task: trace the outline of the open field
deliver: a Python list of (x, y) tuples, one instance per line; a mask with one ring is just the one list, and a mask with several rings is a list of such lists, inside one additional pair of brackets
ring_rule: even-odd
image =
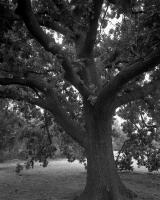
[[(23, 170), (20, 176), (15, 173), (16, 162), (11, 162), (0, 164), (0, 200), (70, 200), (81, 192), (84, 187), (85, 183), (85, 171), (82, 165), (77, 162), (69, 163), (65, 160), (57, 160), (50, 162), (47, 168), (44, 168), (38, 165), (36, 165), (34, 169), (27, 170)], [(128, 173), (121, 173), (122, 178), (129, 187), (139, 194), (139, 198), (136, 200), (160, 200), (160, 174), (153, 174), (143, 173), (142, 174), (143, 170), (139, 170), (142, 172)]]

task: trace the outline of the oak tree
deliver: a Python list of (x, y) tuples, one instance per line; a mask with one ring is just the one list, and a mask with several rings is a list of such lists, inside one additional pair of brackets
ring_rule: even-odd
[[(24, 101), (42, 108), (46, 110), (52, 114), (55, 120), (72, 139), (85, 149), (85, 154), (87, 158), (87, 176), (85, 188), (83, 192), (78, 198), (78, 200), (112, 200), (129, 199), (135, 195), (125, 187), (118, 174), (115, 165), (112, 144), (112, 119), (116, 109), (121, 106), (133, 101), (137, 101), (145, 96), (149, 96), (151, 92), (159, 90), (159, 77), (153, 78), (149, 82), (145, 82), (146, 72), (150, 71), (159, 73), (160, 53), (160, 40), (159, 36), (160, 28), (160, 15), (159, 11), (160, 5), (159, 1), (142, 1), (136, 0), (132, 1), (86, 0), (82, 1), (68, 0), (15, 0), (11, 1), (1, 1), (0, 6), (1, 12), (0, 16), (2, 20), (0, 55), (0, 97)], [(107, 24), (119, 16), (122, 18), (122, 22), (117, 23), (115, 28), (110, 31), (108, 35), (105, 30)]]

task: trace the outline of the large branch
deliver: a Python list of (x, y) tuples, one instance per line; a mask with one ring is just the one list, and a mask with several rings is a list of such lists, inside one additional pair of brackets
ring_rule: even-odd
[(51, 85), (44, 84), (42, 80), (38, 82), (37, 82), (36, 78), (31, 80), (32, 79), (27, 80), (19, 78), (0, 78), (0, 85), (6, 85), (4, 86), (11, 85), (20, 85), (29, 87), (34, 90), (35, 89), (37, 89), (44, 93), (48, 97), (44, 100), (36, 99), (31, 99), (27, 96), (22, 96), (17, 92), (10, 89), (4, 90), (6, 91), (1, 91), (1, 93), (0, 97), (7, 98), (11, 98), (16, 100), (21, 101), (21, 100), (26, 101), (32, 104), (35, 104), (43, 108), (48, 110), (55, 116), (55, 120), (59, 123), (70, 136), (82, 146), (86, 145), (85, 136), (86, 138), (84, 130), (80, 127), (78, 123), (72, 120), (71, 119), (69, 115), (67, 115), (66, 110), (62, 108), (59, 101), (57, 97), (57, 93), (49, 86)]
[(44, 103), (42, 99), (38, 98), (30, 98), (29, 96), (25, 95), (21, 95), (18, 91), (7, 88), (8, 89), (3, 90), (5, 89), (0, 89), (0, 98), (5, 98), (12, 99), (18, 101), (24, 101), (29, 103), (33, 105), (37, 105), (41, 107), (42, 107), (42, 106)]
[(160, 46), (158, 47), (157, 47), (155, 51), (154, 51), (149, 55), (144, 58), (144, 59), (137, 62), (131, 65), (130, 65), (123, 70), (116, 76), (110, 81), (110, 83), (105, 86), (100, 93), (98, 98), (97, 101), (96, 106), (98, 107), (103, 104), (104, 105), (108, 98), (109, 100), (110, 96), (112, 99), (113, 95), (115, 97), (118, 92), (123, 88), (123, 86), (137, 76), (143, 73), (151, 70), (157, 66), (160, 62)]
[(28, 29), (31, 33), (36, 39), (46, 50), (51, 52), (51, 53), (55, 55), (57, 54), (61, 54), (62, 52), (60, 46), (56, 44), (54, 39), (49, 37), (42, 29), (39, 24), (34, 14), (33, 13), (31, 6), (31, 1), (29, 0), (18, 0), (18, 6), (16, 10), (16, 14), (20, 15), (23, 19)]
[(46, 97), (45, 101), (45, 105), (40, 106), (47, 110), (51, 112), (54, 116), (55, 117), (55, 121), (63, 128), (68, 135), (69, 135), (77, 142), (83, 147), (86, 147), (86, 134), (85, 129), (80, 126), (79, 123), (74, 120), (71, 119), (71, 118), (66, 112), (61, 105), (54, 90), (51, 89), (47, 96)]
[(16, 77), (14, 78), (0, 78), (0, 85), (20, 85), (30, 87), (32, 89), (37, 89), (42, 92), (46, 92), (47, 86), (43, 81), (38, 79), (34, 77), (35, 78), (31, 78), (25, 79)]
[(90, 14), (89, 25), (89, 27), (84, 44), (85, 44), (83, 48), (82, 49), (80, 57), (87, 57), (91, 55), (93, 51), (93, 49), (96, 39), (97, 36), (98, 22), (101, 12), (102, 4), (103, 4), (103, 0), (93, 0), (92, 5), (93, 3), (93, 8)]
[(57, 96), (53, 90), (48, 91), (48, 94), (46, 98), (36, 98), (30, 97), (26, 94), (22, 94), (15, 90), (8, 88), (4, 88), (6, 89), (0, 89), (0, 98), (7, 98), (19, 101), (24, 101), (29, 103), (33, 105), (36, 105), (51, 112), (55, 118), (55, 121), (64, 129), (66, 133), (70, 136), (83, 147), (86, 147), (86, 135), (85, 131), (76, 121), (72, 120), (71, 119), (69, 116), (61, 106), (57, 98)]
[(84, 97), (88, 98), (88, 97), (90, 94), (89, 90), (86, 88), (78, 78), (77, 73), (74, 71), (73, 66), (68, 57), (67, 56), (67, 52), (60, 47), (60, 45), (56, 44), (54, 39), (49, 37), (42, 29), (39, 24), (34, 14), (33, 13), (30, 0), (18, 0), (18, 6), (16, 12), (18, 14), (22, 17), (28, 29), (35, 38), (47, 51), (52, 53), (52, 54), (57, 56), (61, 61), (62, 66), (65, 71), (66, 75), (65, 77), (67, 81), (68, 81), (76, 87)]
[(46, 97), (46, 99), (35, 98), (31, 98), (26, 95), (25, 96), (21, 95), (17, 92), (10, 89), (1, 90), (0, 97), (3, 98), (9, 98), (14, 99), (20, 101), (26, 101), (32, 104), (37, 105), (43, 108), (48, 110), (54, 115), (55, 119), (55, 121), (63, 127), (67, 134), (68, 134), (83, 147), (86, 145), (86, 138), (85, 140), (86, 135), (85, 132), (81, 126), (75, 121), (71, 120), (70, 116), (66, 113), (65, 109), (63, 109), (57, 97), (57, 94), (54, 89), (51, 88), (49, 84), (45, 84), (42, 80), (37, 82), (37, 78), (31, 79), (31, 78), (27, 80), (19, 78), (0, 78), (0, 85), (20, 85), (29, 87), (33, 89), (37, 89), (44, 93)]
[(142, 87), (140, 87), (132, 91), (128, 94), (125, 94), (120, 97), (117, 97), (116, 100), (116, 107), (120, 107), (120, 106), (128, 103), (132, 101), (133, 101), (146, 97), (148, 95), (153, 93), (154, 92), (158, 89), (160, 89), (160, 80), (158, 80), (147, 84)]

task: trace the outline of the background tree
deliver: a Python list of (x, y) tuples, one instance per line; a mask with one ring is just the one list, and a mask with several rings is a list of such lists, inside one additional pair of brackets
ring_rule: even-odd
[(0, 103), (0, 141), (0, 161), (2, 162), (6, 159), (12, 158), (14, 146), (15, 142), (17, 139), (18, 134), (21, 129), (21, 125), (23, 124), (23, 121), (13, 110), (9, 109), (10, 105), (10, 102), (8, 101), (1, 100)]
[[(121, 181), (116, 169), (114, 160), (112, 144), (112, 118), (117, 108), (121, 106), (148, 96), (154, 91), (159, 91), (159, 78), (155, 75), (149, 82), (145, 82), (145, 78), (148, 71), (159, 72), (160, 55), (159, 32), (159, 9), (160, 5), (159, 1), (141, 1), (137, 0), (133, 1), (118, 1), (88, 0), (82, 1), (54, 0), (41, 1), (20, 0), (16, 1), (1, 1), (0, 8), (8, 14), (4, 17), (2, 12), (1, 17), (4, 25), (1, 31), (0, 60), (0, 67), (1, 71), (0, 80), (0, 97), (24, 101), (42, 108), (53, 114), (54, 119), (69, 136), (85, 149), (85, 154), (87, 158), (87, 177), (85, 190), (78, 199), (89, 200), (108, 200), (129, 199), (134, 194), (127, 189)], [(108, 36), (103, 30), (106, 26), (108, 21), (115, 17), (119, 17), (123, 12), (122, 23), (117, 24), (115, 29), (111, 30)], [(12, 14), (15, 10), (16, 15)]]
[(144, 97), (142, 100), (137, 102), (133, 102), (127, 105), (122, 107), (119, 111), (119, 115), (123, 117), (125, 120), (122, 125), (125, 133), (128, 138), (125, 143), (122, 151), (124, 155), (128, 153), (133, 158), (137, 160), (139, 166), (143, 166), (147, 167), (149, 171), (158, 170), (160, 167), (160, 146), (159, 123), (159, 94), (158, 94), (154, 92), (148, 97)]
[(60, 132), (58, 128), (54, 123), (50, 124), (48, 119), (41, 109), (38, 108), (23, 102), (7, 101), (1, 100), (1, 104), (0, 111), (1, 109), (0, 124), (1, 124), (0, 131), (0, 143), (1, 161), (8, 159), (12, 159), (16, 158), (25, 159), (36, 161), (38, 160), (45, 165), (47, 158), (52, 158), (56, 150), (56, 145), (60, 150), (60, 143), (58, 143), (57, 139), (61, 139), (60, 136)]

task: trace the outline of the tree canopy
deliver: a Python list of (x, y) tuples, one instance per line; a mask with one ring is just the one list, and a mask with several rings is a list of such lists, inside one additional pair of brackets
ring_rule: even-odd
[[(160, 46), (160, 38), (159, 34), (160, 30), (160, 2), (157, 0), (125, 0), (121, 1), (117, 0), (87, 0), (81, 1), (77, 0), (9, 0), (0, 2), (0, 16), (2, 23), (2, 27), (0, 31), (0, 97), (25, 102), (38, 106), (51, 113), (56, 123), (74, 140), (85, 149), (87, 160), (87, 182), (85, 190), (79, 198), (85, 200), (93, 199), (108, 200), (127, 199), (128, 190), (126, 190), (119, 177), (116, 171), (113, 155), (112, 140), (112, 128), (113, 116), (117, 108), (126, 108), (123, 113), (127, 113), (128, 106), (134, 102), (137, 107), (143, 100), (148, 101), (153, 95), (157, 95), (157, 105), (159, 102), (159, 82)], [(111, 24), (116, 18), (117, 21), (107, 34), (108, 24)], [(136, 117), (132, 111), (132, 115), (136, 121)], [(144, 116), (147, 111), (141, 115)]]

